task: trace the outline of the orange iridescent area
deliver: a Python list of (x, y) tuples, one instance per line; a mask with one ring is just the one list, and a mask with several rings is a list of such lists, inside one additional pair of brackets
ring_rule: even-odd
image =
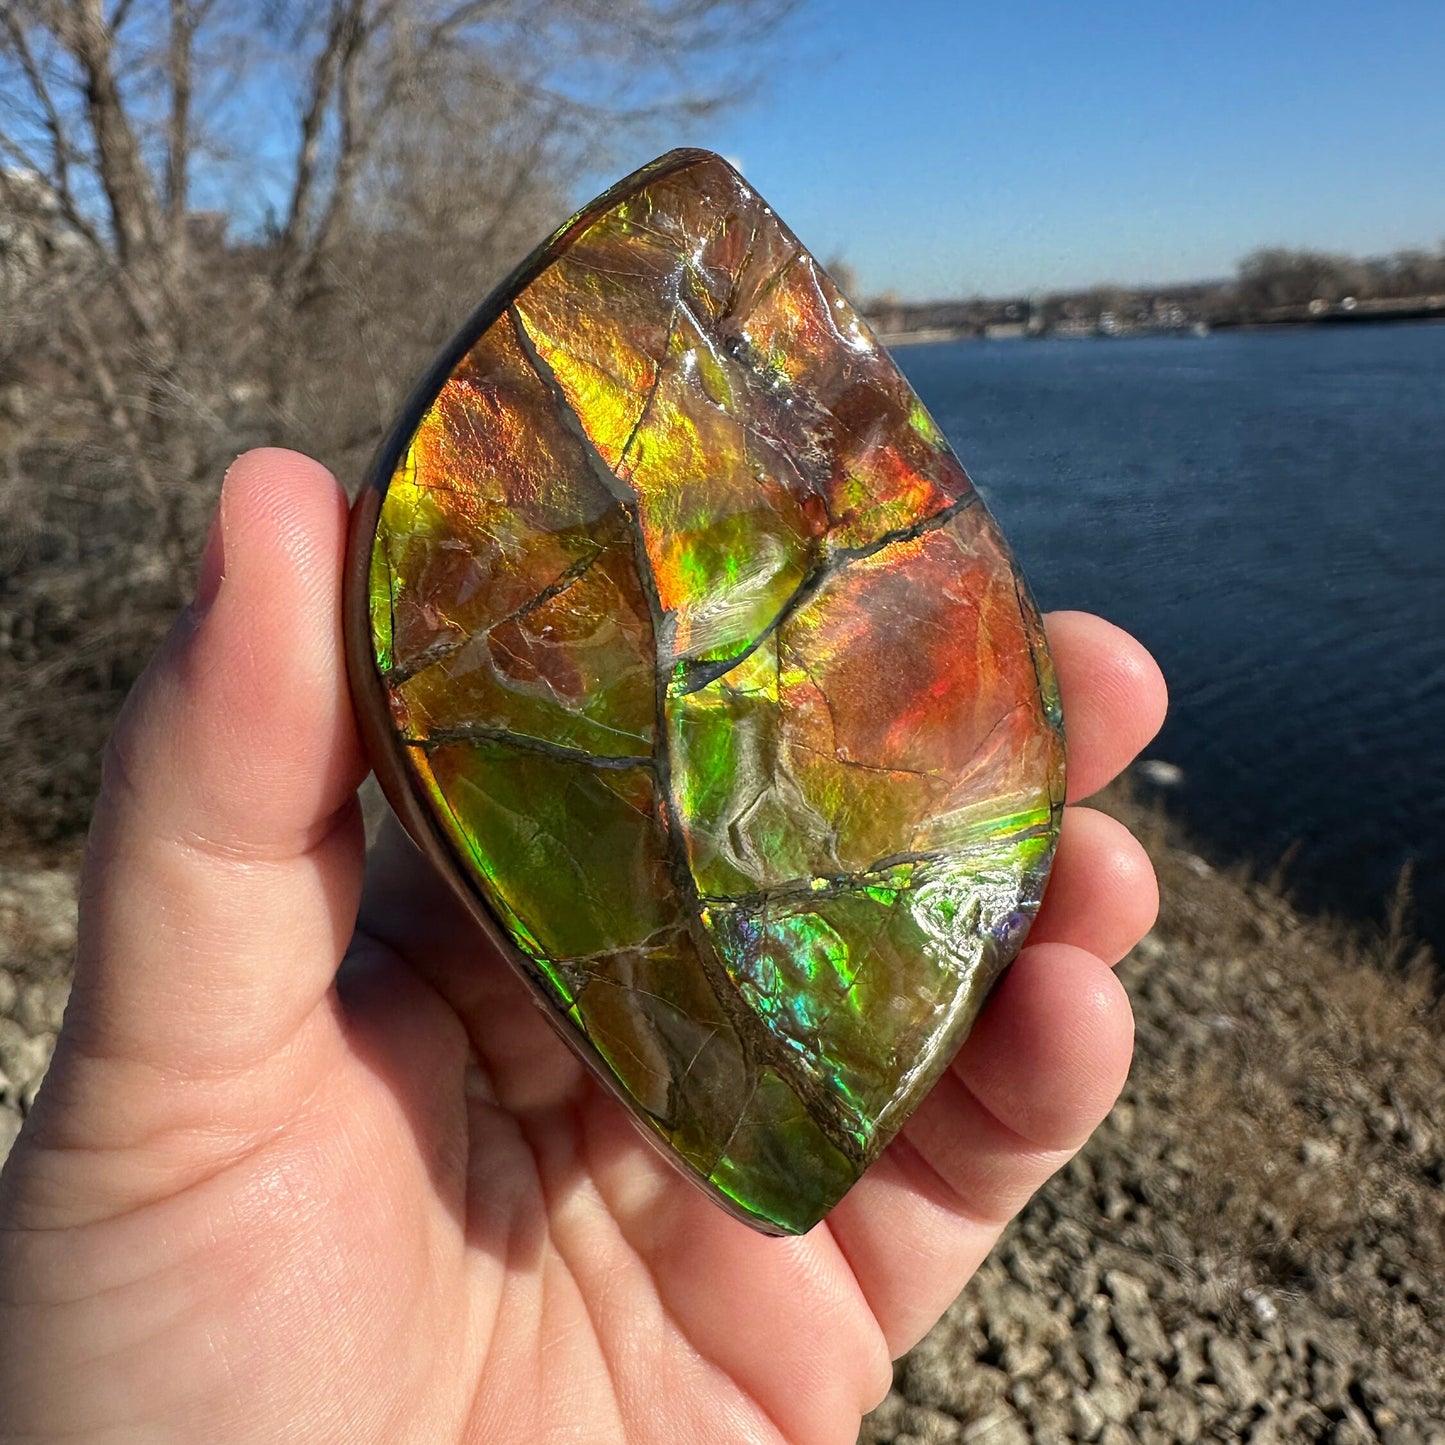
[(1039, 617), (996, 526), (933, 422), (860, 318), (770, 209), (715, 155), (680, 151), (637, 174), (567, 223), (457, 350), (461, 358), (408, 420), (371, 547), (371, 645), (412, 792), (570, 1041), (678, 1164), (735, 1214), (770, 1232), (800, 1232), (818, 1221), (876, 1157), (947, 1065), (1036, 913), (1054, 850), (1064, 793), (1058, 698)]

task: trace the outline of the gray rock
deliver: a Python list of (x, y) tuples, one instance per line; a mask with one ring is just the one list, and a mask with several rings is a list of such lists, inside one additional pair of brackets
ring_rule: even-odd
[(984, 1324), (989, 1340), (997, 1352), (1005, 1374), (1012, 1379), (1040, 1375), (1050, 1364), (1052, 1347), (1069, 1336), (1070, 1326), (1066, 1317), (1053, 1311), (1040, 1293), (1022, 1287), (1006, 1278), (993, 1294)]
[(1173, 1342), (1178, 1363), (1175, 1376), (1177, 1383), (1184, 1386), (1192, 1385), (1204, 1372), (1206, 1367), (1197, 1322), (1192, 1322), (1188, 1332), (1178, 1331), (1173, 1338)]
[(1164, 957), (1167, 951), (1167, 945), (1152, 932), (1143, 937), (1136, 946), (1135, 950), (1140, 957), (1151, 962), (1155, 962)]
[(55, 1035), (41, 1035), (40, 1040), (45, 1047), (45, 1062), (20, 1092), (20, 1102), (22, 1113), (27, 1113), (32, 1109), (48, 1069), (48, 1064), (56, 1043)]
[(1072, 1300), (1080, 1301), (1089, 1299), (1099, 1292), (1100, 1272), (1097, 1260), (1086, 1260), (1065, 1265), (1063, 1273), (1069, 1296)]
[(1131, 1421), (1131, 1427), (1139, 1445), (1177, 1445), (1177, 1437), (1159, 1425), (1155, 1417), (1146, 1411), (1135, 1415)]
[(901, 1388), (908, 1399), (917, 1404), (947, 1411), (958, 1416), (983, 1414), (1006, 1394), (1010, 1381), (1003, 1371), (975, 1361), (962, 1352), (929, 1347), (929, 1342), (908, 1357), (904, 1365)]
[(1054, 1365), (1057, 1376), (1082, 1390), (1088, 1386), (1091, 1380), (1088, 1368), (1076, 1343), (1072, 1338), (1055, 1347), (1053, 1354)]
[(19, 1132), (23, 1121), (20, 1113), (12, 1108), (0, 1104), (0, 1166), (4, 1163)]
[(1023, 1423), (1007, 1406), (1001, 1405), (986, 1416), (972, 1422), (963, 1429), (960, 1439), (963, 1445), (1030, 1445), (1030, 1435)]
[(1079, 1391), (1075, 1393), (1070, 1403), (1075, 1432), (1078, 1439), (1088, 1442), (1097, 1440), (1101, 1434), (1106, 1423), (1104, 1414), (1088, 1392)]
[(1376, 1445), (1378, 1438), (1361, 1417), (1347, 1417), (1337, 1422), (1327, 1438), (1330, 1445)]
[(1134, 1413), (1140, 1400), (1138, 1391), (1124, 1384), (1112, 1385), (1096, 1385), (1089, 1391), (1089, 1397), (1105, 1421), (1120, 1423), (1127, 1421)]
[(1410, 1423), (1392, 1423), (1381, 1427), (1376, 1420), (1381, 1445), (1426, 1445), (1426, 1438), (1421, 1429)]
[(1238, 1341), (1226, 1336), (1216, 1335), (1209, 1338), (1206, 1347), (1206, 1353), (1215, 1381), (1229, 1402), (1238, 1408), (1250, 1408), (1261, 1399), (1262, 1385), (1252, 1366), (1248, 1353)]
[(1246, 1438), (1246, 1445), (1281, 1445), (1284, 1438), (1281, 1434), (1278, 1419), (1272, 1415), (1259, 1416), (1250, 1428)]
[(1310, 1395), (1315, 1404), (1325, 1411), (1341, 1408), (1347, 1400), (1347, 1394), (1354, 1372), (1350, 1364), (1338, 1359), (1316, 1353), (1310, 1368)]
[(1170, 1353), (1169, 1344), (1154, 1309), (1147, 1287), (1137, 1277), (1119, 1270), (1109, 1270), (1105, 1275), (1105, 1282), (1112, 1300), (1111, 1314), (1115, 1329), (1125, 1345), (1130, 1361), (1163, 1361)]
[(1190, 1441), (1198, 1438), (1201, 1430), (1200, 1414), (1192, 1402), (1181, 1393), (1169, 1391), (1160, 1395), (1153, 1405), (1153, 1416), (1172, 1440)]
[(1278, 1322), (1279, 1311), (1272, 1297), (1262, 1289), (1248, 1288), (1243, 1291), (1243, 1298), (1248, 1304), (1255, 1318), (1263, 1328)]
[(0, 870), (0, 931), (9, 936), (23, 936), (34, 945), (34, 953), (63, 961), (75, 945), (77, 906), (77, 878), (67, 870), (4, 866)]
[(29, 1046), (29, 1034), (17, 1023), (9, 1017), (0, 1017), (0, 1067), (17, 1086), (29, 1078), (29, 1066), (22, 1068)]
[(0, 1018), (0, 1068), (19, 1089), (23, 1090), (41, 1077), (48, 1065), (54, 1046), (54, 1036), (47, 1033), (32, 1035), (13, 1019)]
[(6, 969), (0, 969), (0, 1014), (11, 1014), (19, 996), (19, 987), (12, 973)]
[(947, 1413), (927, 1407), (913, 1407), (906, 1413), (907, 1434), (921, 1445), (957, 1445), (963, 1437), (963, 1428), (959, 1421)]
[(28, 983), (20, 992), (14, 1011), (15, 1020), (31, 1034), (58, 1032), (68, 991), (59, 979)]
[(896, 1386), (865, 1419), (860, 1434), (858, 1445), (876, 1445), (880, 1442), (892, 1442), (906, 1427), (906, 1418), (910, 1407)]
[(1216, 1384), (1206, 1381), (1198, 1381), (1194, 1388), (1194, 1395), (1206, 1416), (1226, 1414), (1230, 1408), (1230, 1403), (1223, 1390)]
[(1085, 1261), (1092, 1257), (1093, 1243), (1090, 1234), (1083, 1226), (1073, 1219), (1062, 1219), (1056, 1223), (1050, 1232), (1051, 1244), (1075, 1261)]
[(1060, 1403), (1049, 1403), (1041, 1405), (1030, 1413), (1026, 1419), (1035, 1442), (1061, 1442), (1074, 1440), (1072, 1415), (1068, 1405)]
[(1097, 1384), (1116, 1384), (1126, 1379), (1125, 1363), (1114, 1342), (1105, 1315), (1099, 1310), (1092, 1309), (1078, 1334), (1079, 1350), (1090, 1369), (1092, 1381)]
[(1136, 1437), (1123, 1425), (1115, 1423), (1109, 1423), (1105, 1428), (1100, 1437), (1099, 1445), (1137, 1445)]
[(1059, 1370), (1051, 1370), (1034, 1383), (1040, 1400), (1055, 1403), (1067, 1401), (1071, 1393), (1070, 1383)]

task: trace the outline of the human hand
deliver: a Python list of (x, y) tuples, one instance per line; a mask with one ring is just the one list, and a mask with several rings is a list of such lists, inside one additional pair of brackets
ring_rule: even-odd
[[(75, 986), (51, 1071), (0, 1180), (0, 1436), (7, 1440), (204, 1441), (848, 1442), (890, 1383), (889, 1361), (921, 1336), (973, 1273), (1009, 1219), (1097, 1126), (1123, 1084), (1133, 1037), (1128, 1001), (1109, 968), (1153, 922), (1158, 894), (1141, 847), (1111, 818), (1071, 806), (1049, 891), (1028, 945), (1004, 978), (956, 1062), (884, 1156), (823, 1223), (802, 1239), (765, 1239), (727, 1216), (669, 1168), (567, 1050), (440, 880), (394, 828), (366, 866), (356, 790), (365, 772), (348, 698), (339, 629), (345, 502), (333, 479), (311, 460), (274, 450), (246, 455), (229, 472), (197, 602), (182, 616), (128, 703), (108, 757), (87, 858)], [(1137, 643), (1098, 618), (1058, 613), (1048, 620), (1070, 733), (1070, 797), (1087, 796), (1123, 768), (1160, 725), (1166, 700), (1158, 670)]]

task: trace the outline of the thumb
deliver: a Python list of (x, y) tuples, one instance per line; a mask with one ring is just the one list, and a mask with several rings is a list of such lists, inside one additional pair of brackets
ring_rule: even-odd
[(108, 750), (87, 852), (75, 981), (55, 1068), (63, 1071), (67, 1049), (92, 1060), (118, 1060), (166, 1078), (233, 1076), (286, 1048), (326, 994), (355, 922), (362, 868), (362, 834), (355, 792), (364, 771), (347, 689), (340, 628), (347, 503), (334, 478), (318, 464), (295, 453), (267, 449), (242, 456), (227, 473), (194, 604), (182, 614), (126, 704)]

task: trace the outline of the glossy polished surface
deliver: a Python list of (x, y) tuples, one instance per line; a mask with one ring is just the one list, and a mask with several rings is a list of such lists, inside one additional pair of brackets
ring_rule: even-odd
[(996, 527), (934, 423), (844, 298), (758, 196), (718, 157), (680, 151), (637, 173), (569, 222), (475, 318), (384, 449), (376, 496), (357, 504), (369, 566), (368, 678), (378, 770), (409, 828), (473, 898), (566, 1036), (674, 1159), (738, 1216), (774, 1233), (809, 1229), (860, 1176), (948, 1063), (1037, 908), (1055, 845), (1064, 789), (1058, 698), (1037, 613)]

